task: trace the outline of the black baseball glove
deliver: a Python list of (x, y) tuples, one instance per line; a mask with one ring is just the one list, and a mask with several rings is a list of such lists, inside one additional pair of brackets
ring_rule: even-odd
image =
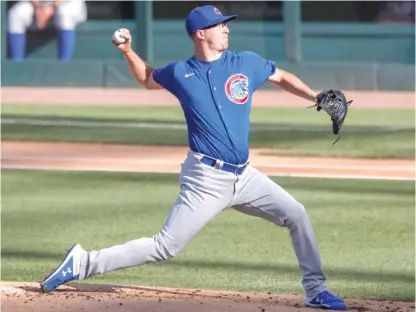
[[(317, 107), (317, 111), (320, 111), (322, 109), (329, 115), (332, 121), (332, 128), (334, 134), (338, 134), (343, 124), (345, 119), (348, 112), (348, 107), (352, 102), (352, 100), (347, 102), (345, 95), (340, 90), (336, 90), (330, 89), (331, 90), (326, 90), (317, 95), (317, 103), (311, 107)], [(338, 139), (332, 144), (335, 144), (339, 140), (339, 136)]]

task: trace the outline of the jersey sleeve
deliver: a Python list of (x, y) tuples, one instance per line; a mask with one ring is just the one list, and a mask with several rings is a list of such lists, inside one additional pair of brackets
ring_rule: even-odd
[(155, 69), (152, 74), (155, 81), (156, 82), (174, 95), (176, 95), (176, 89), (175, 72), (175, 68), (176, 64), (175, 62), (167, 65), (163, 67)]
[(266, 82), (268, 78), (276, 72), (277, 67), (275, 62), (270, 60), (265, 59), (253, 52), (243, 52), (244, 57), (246, 66), (249, 66), (251, 70), (250, 71), (252, 74), (251, 80), (254, 92)]

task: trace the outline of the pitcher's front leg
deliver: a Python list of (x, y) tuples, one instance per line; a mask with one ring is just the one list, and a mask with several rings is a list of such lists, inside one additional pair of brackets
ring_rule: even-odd
[(145, 237), (127, 242), (127, 243), (107, 248), (97, 251), (92, 251), (85, 255), (89, 259), (82, 259), (82, 263), (88, 262), (88, 266), (84, 276), (80, 275), (81, 279), (108, 272), (129, 267), (138, 266), (150, 262), (167, 260), (178, 254), (185, 246), (189, 242), (193, 239), (198, 232), (229, 204), (230, 199), (225, 197), (218, 198), (213, 194), (209, 194), (205, 192), (199, 192), (198, 187), (185, 184), (182, 189), (161, 231), (152, 237)]
[(59, 265), (53, 269), (40, 285), (43, 292), (49, 292), (75, 279), (83, 279), (115, 270), (142, 265), (146, 263), (170, 259), (176, 255), (184, 248), (186, 244), (194, 238), (198, 232), (218, 214), (230, 205), (234, 189), (235, 180), (232, 174), (217, 176), (217, 170), (201, 163), (197, 158), (191, 155), (184, 161), (179, 179), (181, 190), (160, 232), (151, 237), (144, 237), (104, 249), (87, 252), (78, 243), (69, 249), (66, 255)]
[(301, 204), (286, 191), (255, 168), (249, 167), (246, 172), (242, 177), (236, 198), (233, 201), (234, 209), (246, 214), (262, 218), (280, 226), (288, 227), (292, 243), (303, 278), (302, 283), (308, 297), (314, 297), (319, 293), (326, 289), (325, 282), (325, 277), (322, 269), (321, 262), (316, 239), (311, 222), (303, 205)]

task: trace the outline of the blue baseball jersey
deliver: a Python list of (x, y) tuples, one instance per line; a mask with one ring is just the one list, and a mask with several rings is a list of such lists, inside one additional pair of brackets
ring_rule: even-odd
[(252, 103), (252, 95), (276, 70), (276, 64), (272, 61), (264, 59), (254, 52), (234, 52), (226, 50), (219, 59), (211, 62), (204, 62), (192, 57), (185, 61), (173, 62), (164, 67), (154, 70), (153, 75), (154, 80), (175, 96), (179, 101), (183, 110), (188, 129), (188, 143), (191, 150), (231, 164), (243, 164), (247, 162), (249, 156), (250, 114)]

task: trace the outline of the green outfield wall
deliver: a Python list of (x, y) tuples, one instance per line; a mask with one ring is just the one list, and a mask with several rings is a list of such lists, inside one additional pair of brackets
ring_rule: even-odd
[[(368, 90), (414, 90), (415, 84), (415, 25), (368, 23), (338, 23), (299, 22), (297, 7), (287, 4), (285, 12), (286, 22), (261, 21), (233, 21), (231, 26), (230, 48), (237, 51), (251, 50), (277, 62), (278, 66), (298, 74), (313, 87), (318, 88), (339, 87), (345, 89)], [(87, 21), (78, 27), (76, 50), (73, 60), (66, 64), (56, 61), (57, 50), (56, 35), (53, 28), (40, 32), (32, 29), (28, 36), (28, 54), (25, 62), (17, 63), (9, 61), (3, 43), (2, 74), (2, 86), (89, 86), (106, 87), (123, 86), (128, 87), (137, 85), (130, 76), (121, 54), (110, 42), (113, 31), (121, 27), (129, 28), (134, 36), (134, 48), (146, 56), (146, 60), (157, 66), (162, 66), (174, 60), (184, 60), (192, 54), (192, 43), (186, 35), (184, 21), (174, 20), (153, 20), (145, 17), (151, 14), (143, 9), (140, 20)], [(4, 30), (2, 42), (6, 43)]]
[[(2, 86), (74, 86), (97, 87), (139, 87), (131, 77), (123, 60), (99, 60), (95, 61), (85, 60), (75, 60), (69, 63), (65, 64), (52, 60), (33, 60), (18, 64), (7, 62), (3, 64), (2, 73)], [(280, 63), (281, 67), (296, 74), (312, 87), (320, 89), (337, 87), (348, 90), (414, 90), (415, 81), (413, 66), (400, 64), (364, 63), (366, 64), (314, 63), (309, 63), (298, 64)], [(155, 62), (156, 65), (162, 65), (164, 62)], [(265, 85), (266, 89), (272, 85)]]

